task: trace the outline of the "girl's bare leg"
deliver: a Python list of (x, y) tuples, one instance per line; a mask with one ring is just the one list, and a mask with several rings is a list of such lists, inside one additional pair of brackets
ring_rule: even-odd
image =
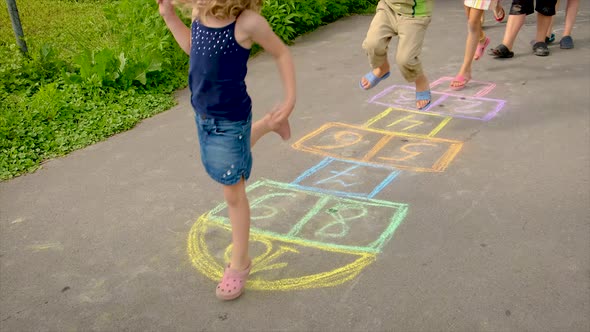
[(224, 196), (228, 207), (229, 217), (232, 228), (232, 251), (230, 263), (231, 268), (240, 271), (247, 269), (250, 261), (248, 250), (250, 223), (250, 212), (249, 203), (246, 195), (245, 186), (245, 182), (242, 178), (240, 182), (234, 185), (224, 186)]
[(565, 27), (564, 29), (563, 36), (570, 36), (575, 22), (579, 7), (579, 0), (569, 0), (567, 1), (566, 10)]
[[(464, 76), (467, 80), (471, 79), (471, 67), (478, 44), (482, 38), (486, 39), (481, 28), (481, 17), (483, 14), (483, 10), (474, 9), (469, 7), (464, 7), (468, 18), (468, 34), (466, 42), (463, 64), (458, 75)], [(458, 81), (454, 81), (450, 83), (452, 87), (460, 87), (465, 83)]]

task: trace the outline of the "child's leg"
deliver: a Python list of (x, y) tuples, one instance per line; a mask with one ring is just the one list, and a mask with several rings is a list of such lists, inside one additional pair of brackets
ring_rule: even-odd
[[(549, 39), (551, 39), (553, 32), (554, 21), (555, 15), (553, 16), (551, 16), (551, 22), (547, 30), (546, 37)], [(557, 11), (559, 6), (560, 0), (557, 0), (555, 8), (556, 13)]]
[[(475, 60), (479, 60), (489, 43), (489, 38), (487, 38), (482, 25), (479, 25), (478, 43), (475, 49), (475, 51), (473, 59)], [(482, 18), (485, 14), (485, 10), (479, 10), (475, 9), (471, 11), (471, 15), (478, 15), (473, 11), (481, 11), (481, 14)], [(470, 31), (474, 28), (478, 28), (473, 26), (472, 21), (468, 19), (468, 27), (469, 31)]]
[(546, 38), (550, 39), (553, 32), (554, 21), (554, 17), (556, 16), (552, 16), (551, 19), (549, 26), (546, 33)]
[[(472, 62), (473, 62), (477, 47), (481, 40), (483, 34), (483, 38), (485, 41), (485, 36), (481, 28), (481, 17), (484, 11), (483, 10), (471, 8), (466, 6), (465, 8), (468, 18), (468, 34), (466, 42), (463, 64), (456, 79), (451, 82), (451, 86), (456, 88), (464, 86), (471, 78)], [(458, 78), (463, 75), (463, 79)]]
[[(430, 17), (414, 18), (407, 18), (400, 15), (398, 26), (399, 38), (396, 56), (396, 62), (404, 78), (409, 82), (415, 82), (417, 92), (420, 92), (429, 90), (429, 83), (423, 71), (420, 59), (421, 52), (426, 30), (431, 20)], [(417, 100), (416, 105), (418, 109), (424, 108), (431, 100)]]
[(579, 6), (579, 0), (568, 0), (567, 2), (566, 9), (565, 26), (564, 30), (563, 35), (560, 41), (560, 49), (570, 49), (574, 48), (574, 42), (571, 36), (572, 31), (576, 18)]
[(250, 224), (250, 212), (249, 203), (246, 195), (245, 186), (245, 182), (243, 179), (235, 185), (227, 185), (223, 187), (224, 197), (228, 207), (229, 217), (232, 228), (232, 251), (230, 265), (232, 269), (240, 271), (246, 269), (250, 263), (250, 259), (248, 253), (249, 234)]
[(566, 10), (565, 27), (564, 29), (563, 36), (570, 36), (575, 22), (579, 7), (579, 0), (569, 0), (567, 1)]
[[(393, 23), (393, 15), (395, 15), (386, 3), (382, 0), (378, 4), (376, 13), (371, 23), (365, 39), (362, 46), (368, 56), (370, 65), (373, 70), (373, 74), (377, 77), (381, 77), (388, 73), (390, 68), (387, 58), (388, 45), (391, 39), (395, 34)], [(370, 83), (364, 76), (361, 80), (361, 84), (364, 89), (368, 89), (370, 87)]]
[(267, 134), (272, 131), (269, 126), (268, 123), (268, 119), (270, 115), (271, 114), (267, 114), (262, 119), (258, 120), (252, 124), (251, 139), (251, 147), (253, 147), (261, 137)]

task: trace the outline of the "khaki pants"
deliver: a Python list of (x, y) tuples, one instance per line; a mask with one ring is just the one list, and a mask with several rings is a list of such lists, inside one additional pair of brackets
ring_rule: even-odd
[(376, 13), (372, 21), (362, 46), (368, 55), (370, 64), (373, 69), (383, 65), (387, 58), (388, 45), (394, 35), (399, 37), (395, 61), (399, 68), (404, 78), (409, 82), (413, 82), (423, 73), (421, 63), (419, 57), (421, 52), (426, 30), (431, 20), (431, 17), (417, 17), (403, 16), (395, 11), (387, 4), (385, 0), (381, 0), (378, 4)]

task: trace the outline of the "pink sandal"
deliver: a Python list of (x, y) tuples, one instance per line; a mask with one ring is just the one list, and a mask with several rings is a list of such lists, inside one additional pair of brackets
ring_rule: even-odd
[(478, 44), (475, 55), (474, 56), (474, 60), (479, 60), (483, 54), (485, 50), (485, 48), (489, 45), (490, 41), (490, 38), (486, 36), (485, 41), (482, 43), (478, 43)]
[(503, 21), (505, 17), (505, 12), (502, 6), (501, 8), (501, 14), (502, 12), (501, 16), (496, 16), (496, 12), (494, 10), (494, 19), (499, 23)]
[(219, 299), (224, 300), (232, 300), (237, 298), (243, 293), (244, 289), (251, 267), (252, 263), (250, 262), (248, 266), (245, 270), (239, 271), (232, 269), (229, 264), (225, 269), (224, 274), (222, 279), (218, 285), (216, 291), (216, 295)]
[[(458, 91), (463, 89), (469, 81), (470, 79), (465, 78), (463, 75), (457, 75), (452, 81), (450, 87), (451, 90)], [(456, 83), (460, 83), (462, 85), (455, 86), (451, 85), (456, 82)]]

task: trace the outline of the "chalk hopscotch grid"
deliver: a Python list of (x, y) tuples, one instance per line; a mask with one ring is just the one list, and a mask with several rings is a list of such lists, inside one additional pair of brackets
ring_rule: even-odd
[[(437, 92), (438, 91), (431, 91), (432, 97), (432, 101), (430, 105), (422, 111), (450, 117), (483, 121), (488, 121), (497, 116), (500, 111), (504, 108), (506, 101), (504, 100), (479, 97), (469, 97), (457, 94)], [(487, 102), (495, 104), (492, 110), (479, 117), (459, 114), (451, 112), (441, 111), (439, 105), (450, 98), (457, 98), (461, 100)], [(407, 110), (394, 103), (380, 101), (378, 100), (392, 93), (395, 89), (415, 90), (414, 87), (402, 85), (393, 85), (386, 88), (382, 91), (368, 100), (368, 103), (397, 108), (404, 110)], [(413, 111), (420, 111), (416, 109), (406, 109)]]
[[(318, 200), (310, 211), (296, 223), (288, 233), (284, 234), (255, 227), (251, 227), (251, 232), (258, 234), (267, 236), (277, 240), (315, 247), (320, 249), (326, 248), (350, 251), (351, 252), (380, 253), (383, 245), (390, 240), (408, 212), (408, 204), (371, 199), (337, 197), (316, 192), (310, 192), (306, 191), (305, 194), (318, 197)], [(366, 206), (383, 207), (392, 209), (393, 213), (384, 232), (374, 241), (367, 245), (363, 246), (344, 245), (328, 242), (312, 240), (297, 236), (303, 227), (329, 203), (334, 201), (355, 204), (360, 204)], [(261, 186), (289, 191), (302, 192), (298, 188), (285, 183), (277, 182), (265, 179), (252, 184), (247, 187), (247, 193)], [(230, 226), (229, 218), (217, 215), (228, 207), (224, 201), (210, 211), (207, 218), (211, 223)]]

